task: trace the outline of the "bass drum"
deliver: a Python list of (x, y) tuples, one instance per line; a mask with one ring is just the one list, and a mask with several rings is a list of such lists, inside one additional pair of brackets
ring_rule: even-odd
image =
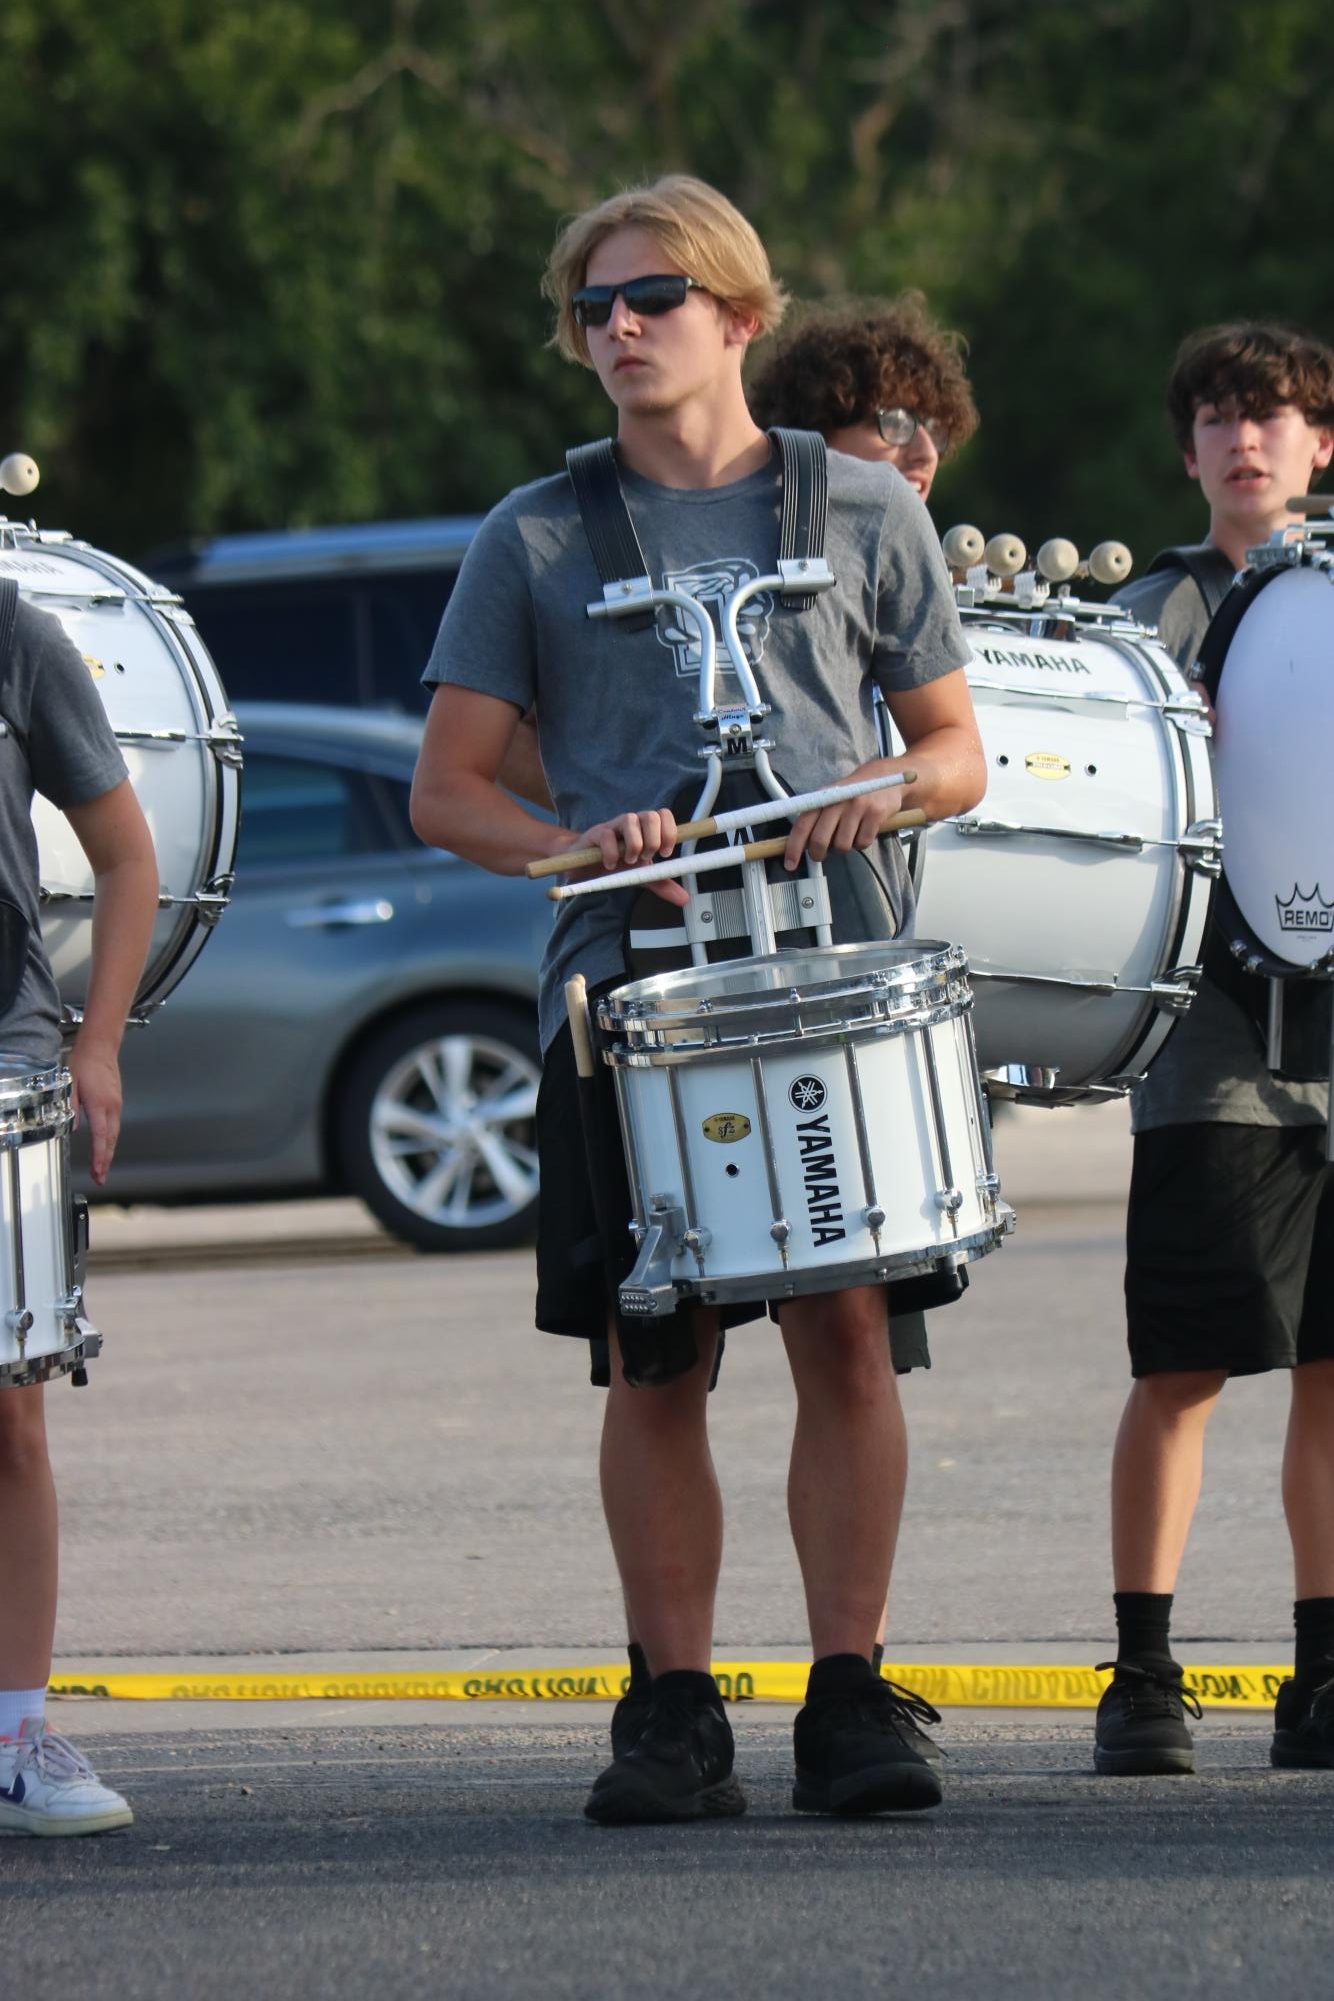
[(1328, 969), (1334, 949), (1334, 813), (1330, 805), (1331, 761), (1334, 756), (1334, 566), (1327, 545), (1289, 544), (1281, 562), (1247, 571), (1233, 587), (1200, 646), (1200, 669), (1217, 711), (1215, 766), (1229, 844), (1214, 917), (1224, 943), (1248, 970), (1282, 978)]
[(1192, 998), (1199, 976), (1212, 888), (1220, 866), (1221, 834), (1203, 705), (1153, 636), (1110, 608), (1062, 608), (1061, 613), (1008, 613), (990, 606), (960, 611), (974, 657), (967, 671), (988, 765), (988, 790), (978, 809), (927, 828), (916, 846), (917, 932), (963, 944), (975, 986), (975, 1028), (980, 1066), (992, 1095), (1052, 1105), (1118, 1096), (1142, 1075)]
[[(0, 573), (16, 578), (21, 596), (57, 618), (88, 665), (113, 727), (154, 841), (162, 890), (158, 917), (134, 1012), (144, 1018), (176, 987), (200, 952), (227, 901), (232, 883), (239, 823), (241, 739), (215, 668), (182, 602), (132, 567), (65, 534), (5, 524), (0, 532)], [(40, 797), (33, 808), (39, 851), (44, 938), (66, 1015), (76, 1023), (86, 1002), (91, 961), (93, 874), (66, 818)]]

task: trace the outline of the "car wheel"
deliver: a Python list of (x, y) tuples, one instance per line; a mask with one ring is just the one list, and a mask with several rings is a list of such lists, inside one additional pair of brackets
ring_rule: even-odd
[(444, 1001), (415, 1009), (383, 1029), (359, 1052), (342, 1083), (336, 1117), (336, 1142), (344, 1180), (391, 1232), (425, 1250), (442, 1251), (498, 1249), (529, 1241), (535, 1233), (538, 1185), (535, 1111), (541, 1066), (535, 1014), (514, 1004)]

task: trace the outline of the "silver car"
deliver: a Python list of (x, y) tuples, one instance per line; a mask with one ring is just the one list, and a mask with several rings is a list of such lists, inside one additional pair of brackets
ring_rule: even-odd
[(534, 1131), (539, 1065), (535, 1004), (538, 968), (552, 909), (540, 884), (500, 877), (420, 846), (408, 823), (408, 792), (423, 725), (418, 717), (326, 707), (259, 703), (236, 706), (246, 746), (242, 822), (234, 899), (193, 970), (147, 1027), (128, 1032), (124, 1047), (125, 1119), (110, 1187), (99, 1199), (162, 1201), (352, 1191), (397, 1235), (430, 1250), (497, 1248), (525, 1240), (534, 1228), (538, 1177)]

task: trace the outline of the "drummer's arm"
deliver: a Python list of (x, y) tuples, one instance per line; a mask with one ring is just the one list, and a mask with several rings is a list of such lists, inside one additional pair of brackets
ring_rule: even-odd
[(160, 892), (158, 868), (151, 835), (130, 781), (125, 780), (97, 798), (64, 810), (93, 871), (94, 881), (91, 972), (83, 1019), (67, 1060), (74, 1082), (75, 1107), (87, 1115), (90, 1132), (92, 1175), (99, 1186), (105, 1181), (119, 1134), (121, 1102), (118, 1053), (148, 953)]
[(539, 749), (535, 710), (530, 710), (518, 723), (497, 775), (500, 784), (523, 799), (549, 810), (554, 810)]
[(912, 770), (917, 776), (911, 785), (863, 797), (819, 812), (804, 814), (795, 822), (784, 856), (785, 866), (794, 870), (807, 848), (815, 860), (824, 860), (829, 853), (869, 848), (885, 830), (893, 814), (919, 808), (930, 821), (961, 812), (982, 798), (986, 785), (986, 766), (965, 672), (961, 667), (917, 688), (886, 694), (890, 714), (907, 747), (903, 755), (871, 760), (853, 771), (836, 774), (843, 779), (862, 779)]
[[(522, 737), (516, 752), (515, 741), (526, 721), (518, 708), (502, 698), (444, 683), (433, 694), (412, 787), (411, 814), (413, 828), (425, 844), (447, 850), (500, 875), (519, 875), (530, 860), (561, 853), (578, 842), (578, 834), (531, 815), (498, 781), (520, 790), (510, 767), (511, 755), (517, 756), (521, 773), (532, 777), (529, 755)], [(534, 730), (530, 759), (542, 773)]]
[(965, 670), (959, 668), (921, 686), (885, 695), (890, 714), (906, 746), (902, 757), (885, 761), (891, 770), (914, 769), (918, 780), (890, 801), (889, 812), (919, 808), (930, 822), (963, 812), (984, 797), (987, 781), (986, 763)]

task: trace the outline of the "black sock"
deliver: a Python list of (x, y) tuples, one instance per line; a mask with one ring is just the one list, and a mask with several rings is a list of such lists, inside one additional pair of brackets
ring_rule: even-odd
[(1322, 1680), (1329, 1677), (1316, 1671), (1334, 1660), (1334, 1597), (1321, 1597), (1294, 1601), (1294, 1617), (1296, 1638), (1295, 1657), (1295, 1674), (1298, 1679)]
[(808, 1702), (832, 1695), (854, 1693), (864, 1688), (873, 1679), (871, 1663), (868, 1657), (857, 1654), (839, 1654), (820, 1658), (812, 1663), (806, 1695)]
[(883, 1643), (877, 1642), (872, 1649), (871, 1664), (874, 1673), (879, 1677), (882, 1669), (884, 1654)]
[(645, 1654), (638, 1642), (630, 1640), (627, 1649), (630, 1666), (630, 1676), (629, 1687), (626, 1692), (638, 1695), (646, 1695), (652, 1682)]
[(1172, 1662), (1169, 1634), (1173, 1595), (1130, 1592), (1114, 1592), (1114, 1603), (1118, 1634), (1118, 1662)]

